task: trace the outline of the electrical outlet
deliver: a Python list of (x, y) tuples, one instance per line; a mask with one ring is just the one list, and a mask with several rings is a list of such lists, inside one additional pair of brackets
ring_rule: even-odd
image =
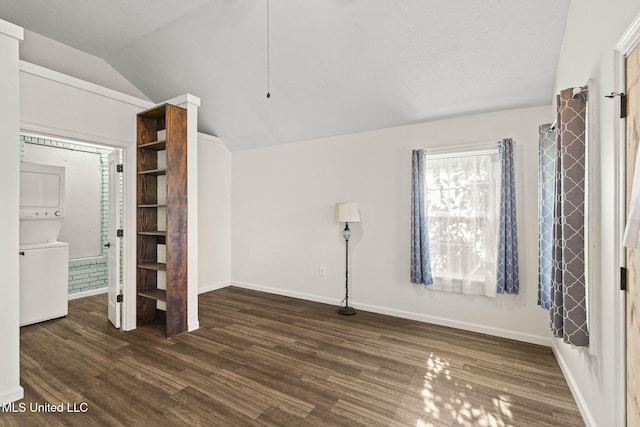
[(325, 267), (321, 267), (318, 269), (318, 273), (319, 277), (326, 277), (326, 269)]
[(515, 303), (518, 305), (526, 305), (526, 299), (524, 293), (518, 293), (515, 297)]

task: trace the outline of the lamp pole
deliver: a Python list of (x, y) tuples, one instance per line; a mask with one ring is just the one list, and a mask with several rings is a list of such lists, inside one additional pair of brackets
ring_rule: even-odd
[(344, 315), (355, 315), (356, 311), (354, 308), (349, 306), (348, 285), (348, 264), (349, 240), (351, 233), (348, 222), (345, 222), (345, 228), (343, 231), (343, 236), (345, 240), (345, 306), (338, 307), (338, 313)]

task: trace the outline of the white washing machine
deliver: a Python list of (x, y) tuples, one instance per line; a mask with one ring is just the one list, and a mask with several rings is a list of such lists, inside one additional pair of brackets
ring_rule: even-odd
[(68, 243), (60, 242), (42, 244), (26, 245), (20, 245), (19, 269), (20, 273), (20, 326), (23, 326), (68, 315), (68, 292), (69, 248)]
[(64, 199), (65, 179), (64, 168), (53, 166), (22, 162), (21, 167), (20, 196), (20, 228), (19, 232), (20, 244), (20, 325), (23, 326), (64, 316), (68, 314), (68, 287), (69, 247), (68, 243), (57, 241), (64, 217)]

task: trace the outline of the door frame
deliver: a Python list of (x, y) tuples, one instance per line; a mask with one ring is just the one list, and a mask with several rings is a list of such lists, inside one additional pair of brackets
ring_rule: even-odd
[[(616, 96), (613, 110), (614, 162), (614, 169), (617, 174), (614, 191), (614, 204), (617, 208), (617, 214), (614, 218), (614, 236), (616, 236), (617, 248), (613, 251), (612, 260), (615, 267), (612, 280), (616, 290), (620, 288), (620, 275), (617, 267), (626, 267), (625, 249), (623, 243), (624, 226), (626, 222), (626, 213), (625, 190), (626, 184), (625, 175), (626, 153), (626, 118), (620, 118), (620, 101)], [(617, 368), (615, 383), (616, 403), (616, 425), (625, 425), (626, 421), (626, 292), (616, 291), (614, 298), (614, 317), (617, 321), (615, 331), (615, 357)], [(638, 15), (620, 38), (614, 49), (613, 68), (613, 90), (618, 93), (626, 93), (626, 59), (635, 49), (640, 47), (640, 15)]]
[(122, 291), (121, 274), (122, 268), (121, 261), (123, 258), (122, 246), (120, 240), (117, 236), (117, 230), (123, 229), (120, 219), (121, 206), (124, 196), (121, 190), (121, 182), (124, 187), (124, 180), (121, 181), (121, 172), (118, 171), (118, 165), (124, 165), (122, 158), (122, 150), (115, 147), (108, 157), (108, 190), (109, 196), (108, 213), (109, 217), (107, 238), (108, 242), (108, 284), (107, 288), (108, 300), (108, 317), (111, 323), (118, 329), (121, 327), (122, 319), (122, 303), (118, 301)]
[(136, 235), (135, 231), (136, 215), (136, 148), (134, 142), (94, 136), (70, 130), (63, 130), (41, 125), (21, 123), (20, 134), (34, 134), (53, 139), (83, 142), (108, 148), (117, 148), (122, 150), (121, 160), (124, 167), (123, 179), (124, 185), (123, 200), (123, 222), (121, 226), (124, 231), (122, 250), (122, 263), (121, 267), (123, 280), (122, 289), (123, 298), (121, 316), (121, 330), (128, 331), (136, 328)]

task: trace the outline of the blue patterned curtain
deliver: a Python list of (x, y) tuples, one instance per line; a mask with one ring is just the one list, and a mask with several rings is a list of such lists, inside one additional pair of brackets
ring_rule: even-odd
[(551, 128), (551, 123), (539, 126), (539, 157), (538, 174), (539, 178), (538, 185), (538, 298), (538, 305), (549, 310), (551, 306), (551, 280), (552, 268), (554, 203), (555, 199), (556, 147), (556, 130)]
[(433, 283), (430, 260), (429, 249), (428, 220), (426, 211), (425, 188), (426, 154), (425, 150), (414, 150), (412, 154), (412, 194), (411, 241), (411, 283), (429, 285)]
[(509, 138), (501, 141), (499, 145), (499, 149), (501, 164), (501, 191), (499, 237), (498, 248), (497, 289), (497, 293), (517, 294), (519, 289), (519, 272), (518, 249), (517, 222), (514, 166), (513, 151), (513, 140)]

